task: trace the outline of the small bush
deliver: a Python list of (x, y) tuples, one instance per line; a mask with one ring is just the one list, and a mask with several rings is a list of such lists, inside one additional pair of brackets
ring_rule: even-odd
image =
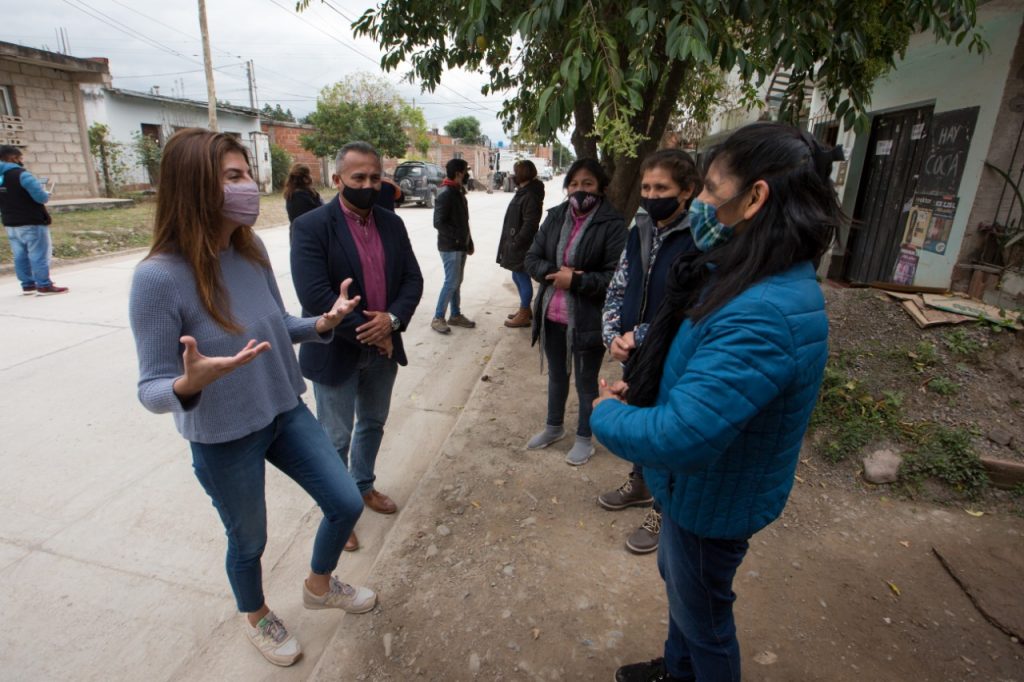
[(939, 376), (930, 380), (927, 384), (927, 389), (941, 396), (950, 396), (956, 393), (960, 388), (960, 384), (946, 377)]
[(275, 192), (283, 189), (292, 163), (292, 158), (284, 148), (275, 144), (270, 144), (271, 156), (271, 166), (272, 186)]
[(971, 337), (964, 329), (957, 329), (952, 331), (944, 333), (942, 337), (943, 344), (954, 353), (960, 355), (975, 355), (984, 347), (979, 341)]
[(973, 500), (987, 487), (988, 479), (980, 460), (973, 450), (971, 444), (971, 434), (963, 429), (955, 429), (932, 424), (925, 428), (919, 429), (916, 435), (917, 447), (905, 456), (900, 472), (900, 479), (904, 486), (912, 491), (918, 490), (924, 480), (932, 478), (940, 480)]

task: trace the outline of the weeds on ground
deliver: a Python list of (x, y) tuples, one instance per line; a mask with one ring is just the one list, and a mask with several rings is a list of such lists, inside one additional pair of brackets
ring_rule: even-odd
[(951, 396), (958, 392), (960, 388), (960, 384), (946, 377), (940, 376), (936, 376), (929, 381), (926, 386), (928, 390), (942, 396)]
[[(926, 479), (939, 479), (970, 499), (982, 493), (987, 483), (987, 477), (971, 444), (972, 434), (966, 430), (947, 427), (927, 421), (906, 422), (902, 411), (903, 395), (889, 390), (877, 397), (861, 383), (849, 377), (840, 367), (845, 365), (841, 356), (832, 359), (826, 369), (817, 407), (811, 418), (811, 427), (823, 434), (818, 450), (828, 461), (836, 463), (858, 454), (868, 444), (887, 441), (899, 444), (905, 453), (900, 472), (900, 485), (909, 496), (918, 493)], [(942, 376), (929, 381), (929, 386), (939, 383), (934, 390), (944, 396), (955, 391), (960, 385)], [(915, 363), (923, 359), (932, 359), (922, 343), (917, 349)], [(934, 354), (934, 345), (926, 344)]]
[(963, 329), (957, 329), (952, 331), (947, 332), (942, 335), (942, 342), (954, 354), (966, 356), (973, 356), (982, 350), (983, 344), (969, 334)]

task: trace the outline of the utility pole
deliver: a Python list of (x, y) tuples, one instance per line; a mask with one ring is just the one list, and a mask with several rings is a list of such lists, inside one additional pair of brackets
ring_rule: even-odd
[(257, 107), (257, 100), (253, 60), (248, 60), (246, 63), (246, 69), (249, 91), (250, 107), (255, 110)]
[(218, 132), (217, 115), (217, 106), (208, 31), (205, 0), (198, 0), (199, 18), (202, 41), (205, 73), (207, 87), (209, 122), (209, 129)]

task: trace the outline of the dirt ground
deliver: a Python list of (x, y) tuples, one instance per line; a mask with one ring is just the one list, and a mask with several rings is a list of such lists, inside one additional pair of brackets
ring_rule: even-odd
[[(525, 330), (515, 330), (499, 343), (448, 442), (401, 515), (371, 573), (382, 604), (368, 616), (346, 617), (312, 677), (318, 680), (610, 680), (617, 665), (659, 656), (667, 627), (666, 602), (653, 555), (638, 557), (626, 553), (622, 541), (643, 517), (644, 510), (604, 511), (594, 502), (597, 495), (622, 483), (629, 466), (602, 449), (585, 467), (573, 468), (563, 462), (570, 438), (540, 452), (525, 452), (522, 444), (544, 422), (546, 381)], [(1020, 600), (1019, 577), (1024, 571), (1024, 517), (1003, 513), (967, 514), (961, 505), (911, 501), (860, 482), (854, 464), (829, 465), (806, 448), (784, 516), (756, 536), (736, 578), (737, 613), (745, 680), (897, 681), (1024, 681), (1024, 646), (987, 623), (932, 553), (938, 550), (992, 615), (1018, 633), (1024, 631), (1024, 603)], [(837, 343), (843, 345), (852, 313), (834, 301)], [(887, 314), (871, 329), (882, 330), (901, 321)], [(576, 421), (572, 397), (567, 422)], [(605, 376), (615, 375), (614, 365), (607, 364)]]

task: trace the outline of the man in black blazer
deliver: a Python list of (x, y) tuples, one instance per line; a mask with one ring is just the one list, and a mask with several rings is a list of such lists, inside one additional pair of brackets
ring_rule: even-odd
[[(367, 508), (388, 515), (398, 510), (394, 501), (374, 488), (374, 467), (390, 405), (391, 393), (399, 365), (407, 365), (401, 334), (407, 327), (423, 293), (423, 279), (403, 221), (394, 213), (374, 204), (381, 187), (381, 158), (374, 148), (363, 141), (346, 144), (337, 155), (333, 180), (340, 194), (321, 207), (297, 217), (292, 227), (291, 262), (292, 277), (305, 317), (330, 308), (323, 302), (336, 300), (342, 282), (351, 277), (350, 296), (360, 295), (359, 307), (336, 328), (331, 344), (303, 344), (298, 355), (303, 375), (313, 382), (318, 417), (360, 489)], [(354, 532), (345, 547), (349, 552), (359, 547)]]

